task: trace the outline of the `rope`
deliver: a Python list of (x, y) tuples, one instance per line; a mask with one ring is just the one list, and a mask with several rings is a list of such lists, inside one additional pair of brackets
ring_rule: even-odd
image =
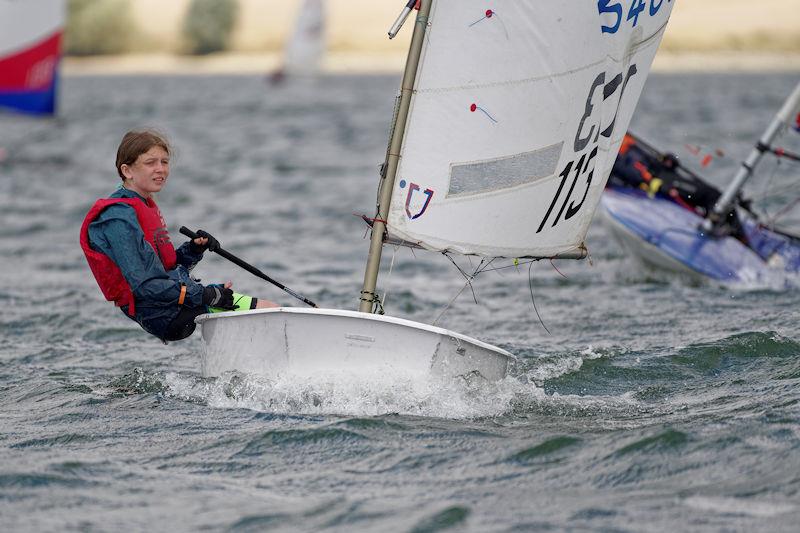
[[(508, 268), (517, 268), (522, 263), (517, 259), (510, 265), (491, 268), (488, 267), (498, 258), (493, 258), (487, 262), (484, 258), (471, 275), (467, 273), (445, 252), (441, 253), (448, 258), (465, 279), (465, 283), (442, 310), (433, 322), (432, 325), (436, 326), (440, 320), (465, 289), (469, 286), (472, 291), (474, 300), (477, 305), (477, 299), (471, 282), (480, 274), (484, 272), (496, 271)], [(552, 335), (541, 317), (535, 302), (535, 298), (533, 290), (532, 264), (541, 259), (534, 259), (527, 261), (529, 266), (528, 273), (528, 282), (532, 305), (540, 323), (548, 335)], [(558, 273), (565, 277), (554, 265), (551, 258), (550, 260), (553, 267)]]
[(388, 225), (388, 221), (377, 217), (377, 213), (375, 217), (368, 217), (367, 215), (363, 214), (360, 215), (356, 213), (352, 213), (352, 215), (360, 218), (366, 222), (370, 227), (376, 222), (380, 222)]
[[(474, 290), (471, 283), (475, 276), (479, 273), (480, 269), (484, 262), (482, 258), (481, 262), (475, 272), (471, 276), (466, 273), (446, 252), (442, 252), (444, 256), (448, 258), (451, 262), (466, 280), (466, 284), (464, 288), (469, 285), (473, 295), (473, 299), (477, 305), (478, 302)], [(471, 257), (467, 259), (471, 262)], [(459, 293), (464, 290), (462, 289)]]
[[(394, 263), (395, 259), (399, 246), (394, 246), (393, 249), (394, 249), (391, 260), (389, 270), (387, 276), (386, 284), (387, 288), (390, 283)], [(383, 297), (380, 303), (380, 308), (383, 309), (386, 303), (386, 299), (388, 294), (388, 287), (384, 293)]]
[(549, 335), (552, 335), (550, 331), (544, 323), (540, 315), (536, 306), (535, 301), (533, 290), (532, 275), (532, 268), (533, 262), (531, 262), (529, 266), (528, 279), (531, 298), (532, 304), (540, 323), (545, 330)]
[[(451, 261), (451, 262), (466, 280), (466, 282), (454, 297), (447, 304), (432, 323), (435, 326), (444, 315), (468, 285), (469, 286), (473, 295), (474, 302), (478, 304), (474, 289), (472, 282), (476, 276), (484, 271), (493, 262), (495, 258), (493, 258), (487, 262), (481, 258), (481, 262), (471, 275), (466, 273), (445, 251), (441, 253)], [(484, 267), (484, 262), (487, 265)]]
[[(382, 305), (380, 300), (375, 293), (370, 293), (372, 292), (362, 290), (361, 293), (360, 301), (369, 302), (373, 304), (373, 313), (382, 315), (386, 313), (385, 312)], [(365, 298), (365, 295), (371, 295), (373, 296)]]
[(450, 301), (440, 313), (432, 323), (433, 326), (436, 326), (442, 317), (464, 290), (471, 282), (467, 282)]
[[(773, 180), (782, 166), (781, 154), (778, 152), (783, 149), (769, 150), (776, 155), (775, 165), (772, 172), (763, 189), (761, 195), (755, 198), (757, 200), (765, 200), (783, 195), (784, 191), (795, 190), (794, 184), (783, 188), (772, 188)], [(768, 227), (773, 227), (780, 217), (784, 215), (788, 212), (800, 202), (800, 197), (798, 197), (781, 208), (775, 214), (770, 214), (765, 204), (762, 207), (765, 217), (765, 225)], [(796, 166), (789, 162), (790, 167)], [(790, 161), (793, 159), (789, 157)]]
[(564, 278), (567, 279), (569, 278), (561, 272), (556, 266), (554, 263), (552, 258), (549, 259), (550, 263), (554, 270)]
[(388, 222), (378, 217), (378, 213), (376, 213), (376, 216), (371, 218), (363, 214), (359, 215), (355, 213), (352, 213), (353, 215), (362, 219), (367, 225), (365, 232), (362, 238), (366, 239), (368, 235), (370, 230), (374, 228), (374, 222), (382, 222), (384, 225), (386, 231), (388, 231)]
[(520, 265), (522, 265), (535, 262), (541, 260), (537, 258), (538, 259), (532, 259), (528, 261), (521, 262), (516, 258), (513, 263), (509, 265), (496, 267), (490, 269), (488, 268), (483, 269), (482, 272), (488, 272), (497, 271), (510, 268), (516, 268)]
[[(765, 199), (768, 195), (768, 192), (772, 186), (773, 179), (774, 179), (778, 172), (778, 168), (780, 165), (780, 160), (778, 159), (774, 168), (765, 185), (764, 186), (762, 194)], [(763, 208), (768, 221), (773, 216), (768, 212), (766, 204)]]
[(779, 217), (784, 215), (797, 205), (800, 203), (800, 197), (798, 197), (778, 211), (773, 215), (767, 219), (766, 224), (771, 227), (776, 223)]

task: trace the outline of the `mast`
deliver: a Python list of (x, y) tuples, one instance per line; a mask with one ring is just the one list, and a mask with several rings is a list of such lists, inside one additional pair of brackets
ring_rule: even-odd
[[(371, 312), (376, 297), (375, 290), (380, 265), (384, 235), (389, 206), (399, 163), (400, 152), (407, 118), (425, 33), (426, 32), (432, 0), (421, 0), (419, 11), (417, 15), (401, 85), (401, 95), (386, 161), (386, 172), (379, 187), (380, 191), (377, 216), (373, 223), (369, 253), (367, 260), (363, 285), (360, 297), (359, 312)], [(397, 21), (392, 29), (396, 33), (398, 25)], [(413, 0), (408, 3), (413, 6)]]
[(765, 151), (771, 150), (771, 144), (782, 128), (786, 126), (800, 107), (800, 83), (798, 83), (792, 92), (748, 156), (742, 163), (734, 179), (716, 203), (712, 211), (704, 222), (703, 229), (707, 231), (712, 231), (718, 226), (722, 224), (733, 205), (736, 197), (746, 182), (752, 175), (754, 169), (761, 159)]

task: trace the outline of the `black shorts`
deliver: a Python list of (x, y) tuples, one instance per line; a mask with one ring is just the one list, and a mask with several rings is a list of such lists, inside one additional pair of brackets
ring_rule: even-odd
[(196, 325), (194, 321), (196, 317), (207, 312), (206, 308), (201, 306), (196, 308), (184, 307), (180, 310), (179, 314), (170, 322), (163, 340), (168, 341), (175, 341), (184, 339), (188, 337), (194, 332)]

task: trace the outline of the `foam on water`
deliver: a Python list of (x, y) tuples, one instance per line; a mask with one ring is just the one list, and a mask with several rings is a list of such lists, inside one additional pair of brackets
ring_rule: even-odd
[(789, 502), (781, 501), (754, 501), (741, 498), (702, 496), (691, 496), (683, 500), (684, 504), (692, 508), (717, 514), (730, 515), (739, 515), (757, 517), (773, 517), (784, 514), (793, 512), (797, 509), (797, 505)]
[(310, 377), (283, 375), (272, 378), (263, 376), (228, 373), (217, 379), (200, 380), (195, 377), (168, 372), (165, 376), (166, 393), (174, 397), (200, 401), (217, 408), (243, 408), (274, 413), (323, 414), (370, 416), (393, 414), (458, 419), (470, 419), (498, 416), (510, 412), (520, 396), (538, 398), (544, 396), (541, 389), (509, 377), (499, 382), (491, 383), (484, 380), (444, 380), (433, 377), (426, 380), (379, 375), (357, 376), (338, 374)]
[(754, 291), (765, 290), (778, 291), (790, 289), (795, 291), (800, 285), (800, 274), (776, 268), (771, 268), (760, 271), (752, 271), (748, 269), (743, 269), (740, 273), (742, 278), (740, 282), (726, 284), (720, 283), (722, 285), (728, 285), (732, 290), (739, 291)]
[(434, 377), (423, 380), (412, 378), (334, 374), (313, 377), (286, 375), (274, 377), (229, 373), (217, 378), (202, 379), (192, 375), (168, 372), (162, 376), (152, 376), (142, 381), (148, 383), (163, 383), (163, 393), (169, 397), (206, 404), (211, 407), (225, 409), (237, 408), (276, 414), (359, 416), (403, 415), (458, 420), (525, 417), (538, 414), (570, 414), (577, 417), (633, 415), (652, 411), (631, 392), (615, 395), (548, 394), (524, 376), (509, 376), (498, 382), (464, 379), (446, 380)]
[(609, 358), (627, 351), (618, 349), (610, 346), (606, 348), (595, 348), (591, 345), (578, 353), (558, 354), (551, 356), (536, 358), (529, 358), (520, 362), (519, 366), (524, 380), (540, 385), (546, 381), (577, 372), (581, 369), (585, 361), (595, 360), (602, 358)]

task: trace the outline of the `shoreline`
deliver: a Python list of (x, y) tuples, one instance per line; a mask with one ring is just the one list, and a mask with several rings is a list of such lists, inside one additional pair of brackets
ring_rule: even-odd
[[(282, 54), (275, 53), (228, 53), (205, 56), (185, 56), (169, 54), (132, 54), (117, 56), (65, 57), (62, 63), (62, 75), (67, 76), (182, 75), (241, 75), (264, 74), (272, 72), (280, 66)], [(730, 51), (708, 52), (664, 52), (657, 54), (652, 71), (673, 73), (730, 72), (796, 72), (800, 74), (800, 52), (750, 52)], [(357, 53), (328, 53), (322, 65), (323, 72), (335, 74), (394, 74), (402, 72), (407, 53), (391, 53), (382, 52), (373, 54)]]

